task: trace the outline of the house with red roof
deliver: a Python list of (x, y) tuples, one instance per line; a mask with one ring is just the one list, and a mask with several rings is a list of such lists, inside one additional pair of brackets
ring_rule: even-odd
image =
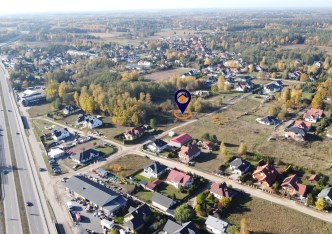
[(315, 174), (314, 174), (310, 176), (308, 180), (312, 183), (319, 181), (320, 177), (319, 175)]
[(194, 144), (190, 144), (187, 146), (182, 146), (181, 149), (178, 154), (180, 162), (187, 163), (187, 164), (195, 158), (199, 156), (201, 152), (196, 143)]
[(208, 149), (206, 150), (212, 151), (215, 147), (214, 143), (210, 141), (203, 141), (202, 146), (203, 149)]
[(187, 188), (191, 186), (193, 182), (193, 180), (192, 176), (180, 171), (173, 169), (169, 174), (166, 180), (166, 182), (170, 184), (179, 189), (180, 187), (184, 187)]
[(216, 198), (221, 199), (223, 197), (231, 198), (235, 195), (232, 189), (228, 188), (226, 183), (225, 182), (221, 183), (216, 183), (214, 182), (211, 186), (210, 191)]
[(299, 177), (295, 174), (293, 175), (288, 177), (284, 179), (281, 185), (282, 189), (287, 193), (293, 196), (297, 196), (304, 197), (306, 193), (307, 187), (306, 185), (301, 184), (301, 181)]
[(129, 130), (124, 133), (125, 139), (128, 140), (133, 140), (137, 139), (143, 135), (145, 130), (144, 130), (143, 126), (139, 126), (141, 127), (136, 127)]
[(308, 131), (312, 128), (312, 124), (309, 122), (308, 122), (301, 120), (296, 120), (294, 124), (294, 126), (302, 129), (306, 131)]
[(319, 109), (312, 108), (308, 110), (306, 110), (308, 111), (304, 113), (303, 118), (304, 120), (308, 122), (315, 123), (321, 118), (323, 114), (323, 110)]
[(145, 186), (145, 188), (151, 191), (154, 191), (162, 182), (163, 181), (157, 179), (149, 183)]
[(254, 171), (252, 175), (254, 179), (261, 183), (263, 185), (267, 186), (271, 186), (277, 178), (278, 174), (279, 174), (275, 168), (271, 165), (268, 163), (263, 166), (257, 166), (256, 170)]
[(170, 140), (169, 145), (172, 146), (179, 148), (184, 145), (192, 141), (192, 137), (189, 134), (185, 133), (183, 134), (182, 134)]

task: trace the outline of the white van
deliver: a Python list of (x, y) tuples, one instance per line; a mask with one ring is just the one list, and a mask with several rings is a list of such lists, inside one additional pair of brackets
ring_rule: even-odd
[(70, 210), (68, 211), (72, 211), (73, 209), (72, 201), (71, 203), (69, 200), (66, 204), (68, 209)]

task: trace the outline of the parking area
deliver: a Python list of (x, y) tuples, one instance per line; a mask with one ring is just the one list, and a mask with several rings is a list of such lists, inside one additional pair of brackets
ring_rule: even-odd
[[(73, 206), (73, 210), (71, 212), (74, 222), (76, 225), (81, 227), (85, 230), (89, 230), (95, 233), (103, 233), (103, 229), (101, 225), (101, 221), (104, 217), (105, 218), (101, 212), (92, 207), (86, 203), (81, 203), (81, 205), (79, 200), (76, 201), (72, 199), (71, 202)], [(81, 221), (77, 222), (76, 217), (76, 213), (80, 213), (80, 215)], [(86, 207), (90, 207), (89, 211)]]

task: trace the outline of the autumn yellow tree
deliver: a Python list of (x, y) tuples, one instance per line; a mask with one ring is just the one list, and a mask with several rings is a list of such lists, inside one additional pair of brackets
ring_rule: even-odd
[(315, 204), (317, 209), (320, 210), (325, 210), (327, 207), (327, 203), (325, 199), (323, 198), (319, 198), (316, 202)]
[(309, 81), (309, 77), (306, 73), (302, 73), (300, 77), (300, 81), (305, 82)]
[(241, 142), (241, 143), (238, 149), (238, 154), (241, 155), (241, 156), (246, 154), (247, 152), (247, 147), (245, 143)]
[(285, 70), (286, 68), (286, 63), (284, 61), (280, 61), (277, 65), (279, 71), (281, 71), (281, 72)]
[(58, 90), (59, 84), (56, 82), (52, 80), (51, 80), (48, 85), (45, 93), (46, 95), (47, 100), (54, 100), (58, 95)]
[(67, 92), (69, 88), (68, 84), (64, 81), (60, 83), (58, 90), (58, 94), (60, 98), (64, 98), (63, 97)]
[(80, 106), (79, 101), (79, 95), (77, 91), (75, 91), (74, 95), (73, 98), (74, 96), (74, 101), (77, 106)]
[(225, 77), (223, 76), (219, 76), (218, 79), (217, 86), (219, 91), (220, 91), (224, 90), (225, 82)]
[(240, 222), (240, 230), (239, 234), (250, 234), (249, 228), (248, 226), (248, 222), (246, 218), (242, 218)]

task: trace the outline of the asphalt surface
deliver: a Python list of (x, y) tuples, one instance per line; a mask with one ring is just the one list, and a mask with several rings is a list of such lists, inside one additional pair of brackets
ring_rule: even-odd
[[(35, 178), (32, 171), (26, 148), (24, 143), (22, 134), (26, 134), (22, 131), (21, 133), (19, 121), (21, 121), (19, 115), (12, 102), (10, 96), (12, 91), (8, 84), (8, 80), (5, 76), (3, 68), (0, 68), (0, 78), (1, 90), (3, 93), (5, 108), (8, 111), (4, 114), (7, 114), (9, 123), (9, 128), (14, 146), (14, 151), (17, 163), (17, 168), (20, 180), (20, 182), (23, 194), (23, 198), (24, 202), (31, 202), (34, 206), (26, 206), (26, 210), (30, 233), (50, 233), (46, 223), (44, 209), (41, 204), (40, 197), (37, 191)], [(6, 226), (11, 225), (6, 218)], [(19, 232), (8, 232), (11, 233), (21, 233)]]
[(2, 193), (2, 197), (4, 205), (5, 220), (6, 228), (6, 233), (22, 233), (22, 228), (18, 203), (15, 183), (14, 180), (14, 176), (10, 154), (9, 146), (7, 136), (7, 131), (4, 116), (4, 109), (2, 105), (1, 96), (0, 99), (0, 170)]

